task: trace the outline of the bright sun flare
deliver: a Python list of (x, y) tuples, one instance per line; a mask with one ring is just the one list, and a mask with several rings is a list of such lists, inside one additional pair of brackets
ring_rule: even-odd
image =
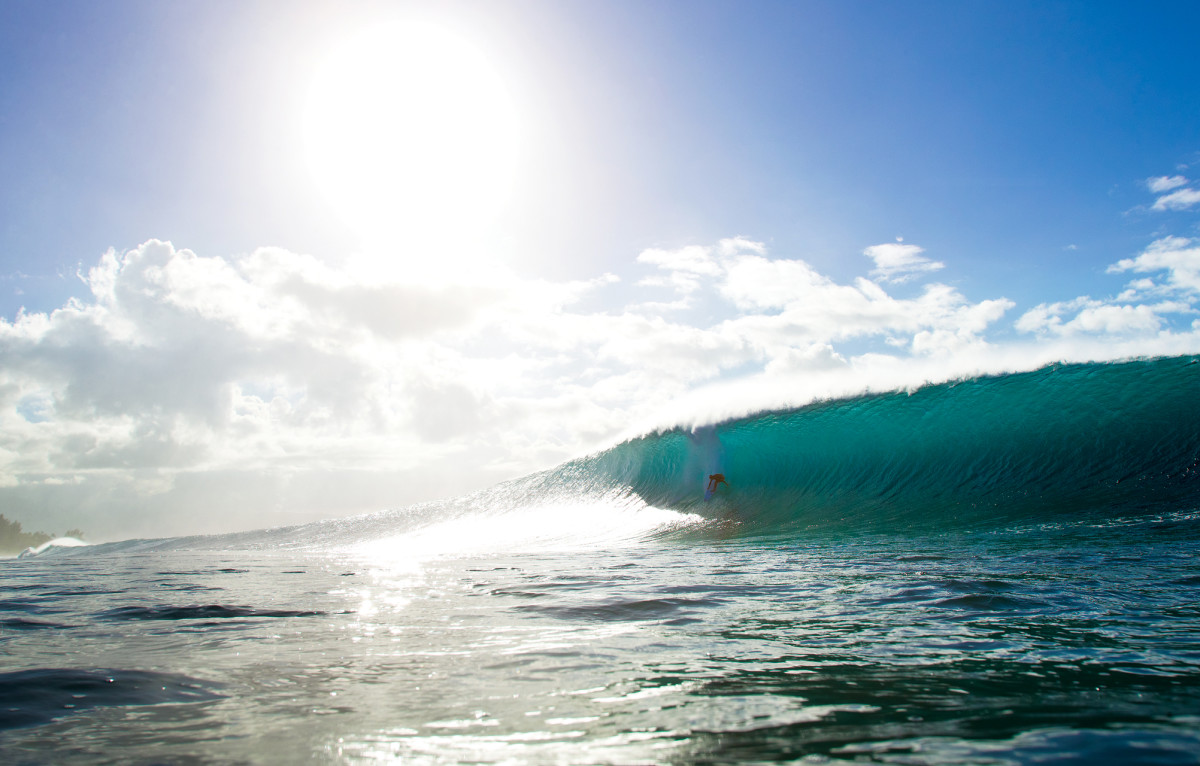
[(335, 48), (321, 66), (308, 96), (305, 118), (305, 138), (308, 163), (317, 183), (341, 216), (370, 244), (413, 238), (424, 240), (460, 235), (486, 226), (499, 214), (511, 188), (516, 164), (517, 136), (515, 111), (503, 84), (485, 58), (469, 44), (437, 26), (414, 23), (390, 23), (362, 32)]

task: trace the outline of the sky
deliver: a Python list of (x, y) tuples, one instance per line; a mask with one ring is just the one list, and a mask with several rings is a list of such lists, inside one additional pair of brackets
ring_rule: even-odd
[(1200, 6), (1192, 2), (537, 2), (227, 2), (0, 0), (0, 512), (31, 530), (83, 529), (92, 540), (229, 531), (310, 521), (437, 500), (552, 466), (650, 428), (691, 425), (824, 398), (1052, 363), (1200, 353), (1200, 61), (1193, 46)]

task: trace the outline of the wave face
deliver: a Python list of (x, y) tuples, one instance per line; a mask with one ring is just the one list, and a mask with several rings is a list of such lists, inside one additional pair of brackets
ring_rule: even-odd
[[(873, 394), (761, 414), (693, 431), (678, 429), (635, 439), (552, 471), (549, 483), (583, 482), (596, 487), (625, 487), (653, 506), (683, 510), (736, 523), (748, 531), (769, 532), (818, 527), (850, 527), (858, 529), (948, 528), (1085, 516), (1112, 517), (1200, 508), (1200, 358), (1186, 357), (1133, 362), (1056, 365), (1035, 371), (926, 386), (911, 392)], [(702, 501), (707, 475), (722, 472), (729, 481), (709, 503)]]

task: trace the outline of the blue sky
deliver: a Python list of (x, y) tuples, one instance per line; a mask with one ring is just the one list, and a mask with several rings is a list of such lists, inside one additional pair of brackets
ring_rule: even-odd
[[(1067, 359), (1197, 351), (1200, 102), (1194, 41), (1200, 10), (1194, 3), (772, 2), (247, 3), (7, 2), (0, 5), (0, 287), (4, 440), (0, 445), (0, 500), (29, 528), (80, 526), (103, 535), (208, 531), (364, 511), (457, 493), (560, 461), (650, 423), (689, 422), (828, 394)], [(514, 116), (515, 164), (501, 198), (452, 214), (417, 196), (392, 205), (426, 206), (410, 223), (349, 221), (343, 213), (396, 183), (333, 199), (305, 156), (312, 143), (313, 83), (343, 47), (366, 47), (369, 33), (404, 39), (412, 27), (463, 42), (482, 63), (451, 88), (483, 100), (494, 81)], [(443, 77), (452, 64), (430, 53), (432, 73), (371, 81), (382, 103), (418, 78)], [(497, 136), (508, 117), (476, 110), (466, 142)], [(235, 509), (199, 524), (194, 511), (217, 504)], [(487, 186), (482, 173), (454, 188)]]

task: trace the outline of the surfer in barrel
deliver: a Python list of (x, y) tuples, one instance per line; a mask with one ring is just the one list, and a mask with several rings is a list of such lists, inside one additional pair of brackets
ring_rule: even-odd
[(720, 484), (724, 484), (728, 487), (728, 483), (723, 473), (715, 473), (708, 476), (708, 485), (706, 489), (706, 495), (711, 496)]

